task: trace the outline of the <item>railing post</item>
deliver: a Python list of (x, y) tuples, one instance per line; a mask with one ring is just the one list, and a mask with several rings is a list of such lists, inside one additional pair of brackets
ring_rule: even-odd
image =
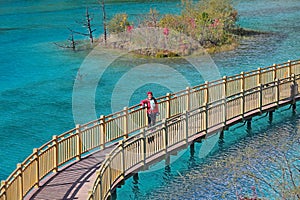
[(239, 73), (241, 74), (241, 95), (242, 93), (241, 102), (241, 114), (243, 119), (244, 117), (244, 113), (245, 109), (244, 106), (245, 108), (244, 103), (244, 98), (245, 84), (245, 77), (244, 72)]
[(242, 117), (244, 120), (245, 106), (245, 93), (243, 89), (242, 91), (242, 95), (241, 99), (242, 97), (241, 102), (241, 111)]
[(205, 99), (204, 97), (205, 101), (205, 103), (206, 105), (209, 101), (209, 83), (207, 80), (205, 83), (205, 88), (206, 88), (205, 92), (206, 90), (205, 95)]
[[(292, 61), (288, 60), (288, 77), (290, 77), (293, 72), (292, 71), (292, 67), (291, 62)], [(285, 76), (284, 78), (286, 78)]]
[(291, 77), (293, 82), (292, 95), (293, 100), (293, 104), (295, 104), (295, 97), (298, 92), (298, 86), (296, 80), (295, 74), (292, 74)]
[(77, 147), (76, 155), (77, 153), (76, 158), (76, 160), (80, 160), (81, 159), (82, 149), (82, 142), (81, 137), (82, 139), (81, 132), (81, 128), (80, 124), (77, 124), (76, 127), (76, 149)]
[(259, 107), (261, 114), (262, 112), (262, 99), (263, 97), (262, 96), (263, 92), (262, 94), (263, 90), (263, 85), (261, 84), (259, 84), (259, 90), (260, 92), (259, 97), (260, 95), (259, 102)]
[(143, 128), (149, 127), (148, 118), (147, 108), (143, 107), (144, 109), (144, 113), (143, 111), (144, 117), (145, 122)]
[(189, 111), (191, 107), (190, 94), (190, 87), (186, 87), (186, 99), (187, 97), (186, 102), (186, 110)]
[(223, 93), (222, 98), (226, 98), (227, 94), (227, 88), (228, 90), (227, 85), (227, 76), (223, 76), (222, 81), (223, 79), (222, 83), (223, 81)]
[(165, 152), (167, 155), (168, 150), (167, 152), (168, 146), (168, 131), (167, 122), (165, 118), (162, 122), (163, 124), (164, 135), (165, 141), (164, 146), (165, 144)]
[(145, 130), (146, 131), (144, 127), (142, 130), (143, 145), (142, 151), (143, 155), (142, 154), (143, 158), (143, 165), (145, 168), (146, 164), (146, 157), (147, 159), (146, 152), (146, 137), (145, 132), (146, 134)]
[(106, 116), (102, 115), (100, 117), (100, 135), (101, 133), (100, 138), (100, 148), (105, 149), (106, 137), (106, 128), (105, 117)]
[(279, 106), (280, 94), (280, 88), (279, 90), (280, 86), (279, 88), (280, 83), (279, 79), (277, 79), (275, 80), (276, 90), (276, 102), (277, 106)]
[(106, 154), (106, 158), (108, 161), (108, 175), (109, 189), (109, 193), (108, 191), (110, 197), (111, 195), (112, 182), (111, 171), (111, 165), (110, 154), (108, 154), (107, 156)]
[(299, 94), (299, 88), (297, 87), (299, 87), (297, 82), (297, 78), (295, 74), (294, 73), (294, 77), (295, 91), (295, 96)]
[(245, 82), (245, 79), (244, 72), (239, 73), (241, 74), (241, 92), (243, 92), (245, 88), (245, 84), (244, 86)]
[(226, 126), (227, 122), (227, 100), (226, 96), (223, 100), (224, 107), (223, 120), (224, 118), (223, 125)]
[(272, 68), (273, 72), (273, 77), (272, 81), (274, 81), (277, 77), (277, 65), (275, 64), (274, 63)]
[(209, 127), (208, 118), (209, 120), (208, 113), (208, 105), (206, 102), (205, 107), (205, 129), (207, 134), (208, 130), (208, 125)]
[(122, 165), (121, 168), (122, 166), (121, 172), (122, 170), (122, 179), (125, 179), (125, 160), (124, 145), (124, 140), (120, 140), (122, 141), (119, 141), (119, 145), (120, 145), (119, 149), (122, 153), (122, 159), (121, 157), (122, 161)]
[(53, 160), (54, 164), (54, 168), (53, 171), (55, 174), (58, 170), (58, 159), (59, 155), (58, 150), (58, 140), (57, 142), (58, 137), (55, 135), (53, 136), (54, 148), (54, 158), (53, 156), (54, 162)]
[[(96, 180), (99, 176), (99, 189), (100, 191), (99, 190), (100, 194), (100, 199), (103, 199), (102, 182), (102, 178), (101, 175), (100, 170), (97, 170), (96, 173), (96, 178), (97, 176)], [(91, 198), (94, 200), (94, 196)]]
[(298, 84), (297, 84), (295, 75), (294, 73), (291, 75), (292, 81), (293, 82), (291, 87), (292, 97), (292, 108), (293, 112), (296, 112), (296, 104), (295, 97), (298, 93)]
[(18, 170), (17, 174), (19, 174), (16, 176), (20, 177), (18, 179), (18, 186), (19, 190), (17, 191), (20, 191), (20, 196), (23, 200), (23, 179), (22, 168), (22, 164), (18, 163), (17, 166), (17, 172)]
[(261, 68), (258, 68), (258, 78), (257, 82), (258, 80), (257, 85), (260, 85), (262, 83), (261, 78)]
[(123, 112), (124, 110), (124, 122), (123, 120), (124, 125), (123, 123), (124, 127), (123, 126), (124, 131), (123, 129), (124, 133), (123, 135), (125, 140), (126, 139), (128, 138), (128, 127), (129, 123), (127, 122), (129, 121), (128, 117), (129, 119), (128, 114), (128, 107), (124, 107)]
[(168, 93), (166, 95), (167, 100), (166, 103), (166, 118), (170, 118), (171, 116), (171, 107), (170, 103), (171, 99), (171, 95), (172, 94)]
[[(2, 186), (4, 190), (3, 193), (3, 200), (7, 200), (6, 187), (6, 182), (7, 181), (3, 180), (1, 182), (1, 187), (0, 188), (2, 188)], [(1, 190), (0, 192), (2, 192)]]
[(186, 139), (185, 137), (186, 141), (186, 144), (188, 144), (189, 135), (188, 126), (189, 128), (188, 123), (188, 111), (184, 111), (184, 112), (185, 128), (184, 126), (185, 130), (185, 135)]
[(223, 89), (224, 95), (222, 97), (224, 105), (224, 110), (223, 117), (224, 121), (223, 122), (224, 126), (226, 126), (227, 112), (227, 88), (228, 90), (227, 85), (227, 76), (224, 76), (223, 79), (223, 85), (224, 85)]
[(36, 164), (36, 173), (35, 171), (36, 177), (35, 177), (36, 179), (34, 187), (37, 188), (39, 187), (39, 161), (38, 150), (39, 149), (35, 148), (33, 150), (34, 157)]

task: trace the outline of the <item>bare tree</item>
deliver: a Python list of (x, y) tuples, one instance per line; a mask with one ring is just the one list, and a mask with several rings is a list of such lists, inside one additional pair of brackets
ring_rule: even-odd
[[(88, 8), (86, 8), (86, 19), (84, 23), (83, 22), (83, 26), (87, 28), (88, 32), (89, 33), (83, 33), (75, 31), (73, 31), (74, 33), (86, 36), (90, 37), (89, 38), (91, 43), (93, 43), (94, 42), (93, 33), (96, 29), (92, 29), (91, 21), (94, 19), (92, 17), (91, 19)], [(81, 22), (76, 22), (79, 23), (81, 24)]]
[(155, 9), (150, 8), (150, 9), (149, 13), (145, 14), (142, 14), (138, 16), (137, 17), (138, 24), (143, 27), (152, 27), (156, 28), (160, 25), (158, 24), (161, 17), (159, 12)]
[(56, 45), (62, 48), (68, 48), (73, 50), (74, 51), (76, 50), (76, 46), (77, 44), (74, 39), (74, 31), (68, 28), (68, 29), (71, 33), (69, 39), (68, 37), (68, 41), (71, 43), (68, 45), (64, 45), (56, 43), (53, 43)]
[(152, 23), (152, 24), (155, 28), (158, 27), (158, 23), (159, 19), (160, 16), (158, 11), (155, 9), (150, 8), (149, 17), (149, 22)]
[(99, 0), (99, 3), (101, 3), (103, 18), (103, 25), (104, 37), (104, 41), (106, 45), (107, 42), (107, 28), (106, 17), (105, 2), (104, 0), (101, 1)]

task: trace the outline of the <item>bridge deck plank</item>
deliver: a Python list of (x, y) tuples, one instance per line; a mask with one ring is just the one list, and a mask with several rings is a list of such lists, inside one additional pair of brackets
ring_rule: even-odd
[(100, 166), (105, 159), (106, 154), (107, 154), (114, 149), (115, 145), (113, 145), (103, 150), (98, 151), (61, 169), (56, 173), (50, 174), (44, 181), (40, 183), (40, 187), (37, 189), (33, 189), (23, 200), (60, 200), (83, 199), (87, 199), (88, 194), (88, 190), (90, 190), (96, 177), (96, 171)]

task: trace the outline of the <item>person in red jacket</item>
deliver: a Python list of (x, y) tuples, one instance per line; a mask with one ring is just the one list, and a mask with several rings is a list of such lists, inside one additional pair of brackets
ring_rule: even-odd
[(147, 94), (147, 99), (141, 101), (141, 104), (143, 108), (147, 108), (148, 126), (149, 127), (155, 125), (156, 121), (156, 117), (158, 114), (159, 113), (158, 106), (156, 99), (153, 97), (153, 93), (149, 91)]

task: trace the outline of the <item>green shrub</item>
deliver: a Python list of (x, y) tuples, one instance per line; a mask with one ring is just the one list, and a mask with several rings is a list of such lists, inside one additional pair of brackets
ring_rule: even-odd
[[(137, 27), (155, 28), (154, 30), (161, 30), (156, 28), (160, 28), (164, 29), (159, 33), (163, 33), (163, 40), (159, 41), (160, 37), (155, 37), (154, 39), (143, 32), (142, 35), (124, 34), (125, 41), (135, 42), (141, 39), (148, 47), (149, 45), (153, 48), (160, 48), (164, 49), (169, 48), (173, 48), (184, 55), (193, 50), (198, 48), (197, 46), (201, 45), (206, 48), (216, 47), (217, 50), (219, 46), (235, 44), (235, 39), (231, 33), (231, 31), (236, 27), (237, 13), (233, 6), (232, 0), (200, 0), (195, 3), (191, 0), (182, 0), (182, 10), (179, 15), (167, 14), (161, 16), (157, 10), (151, 8), (149, 13), (144, 15), (140, 18)], [(107, 27), (109, 32), (112, 34), (117, 34), (126, 31), (130, 32), (133, 27), (129, 25), (127, 14), (119, 13), (114, 16), (109, 22)], [(168, 56), (164, 53), (158, 52), (157, 57)], [(158, 47), (157, 42), (160, 44), (164, 44), (164, 46)], [(185, 42), (185, 37), (190, 39)], [(138, 37), (143, 36), (142, 39)]]
[(128, 21), (128, 15), (124, 13), (118, 13), (110, 20), (107, 26), (108, 31), (111, 33), (115, 34), (123, 32), (127, 29), (125, 28), (130, 25)]
[(163, 17), (160, 21), (159, 25), (163, 28), (168, 28), (185, 34), (189, 36), (198, 41), (201, 45), (208, 46), (213, 46), (225, 44), (229, 42), (230, 34), (229, 30), (234, 27), (237, 19), (237, 12), (232, 5), (232, 0), (202, 0), (197, 3), (193, 3), (192, 1), (188, 0), (183, 0), (182, 5), (183, 9), (181, 15), (174, 15), (168, 14)]
[(150, 9), (149, 13), (143, 15), (140, 25), (142, 27), (158, 27), (158, 24), (160, 20), (161, 16), (159, 12), (155, 9), (150, 8)]

